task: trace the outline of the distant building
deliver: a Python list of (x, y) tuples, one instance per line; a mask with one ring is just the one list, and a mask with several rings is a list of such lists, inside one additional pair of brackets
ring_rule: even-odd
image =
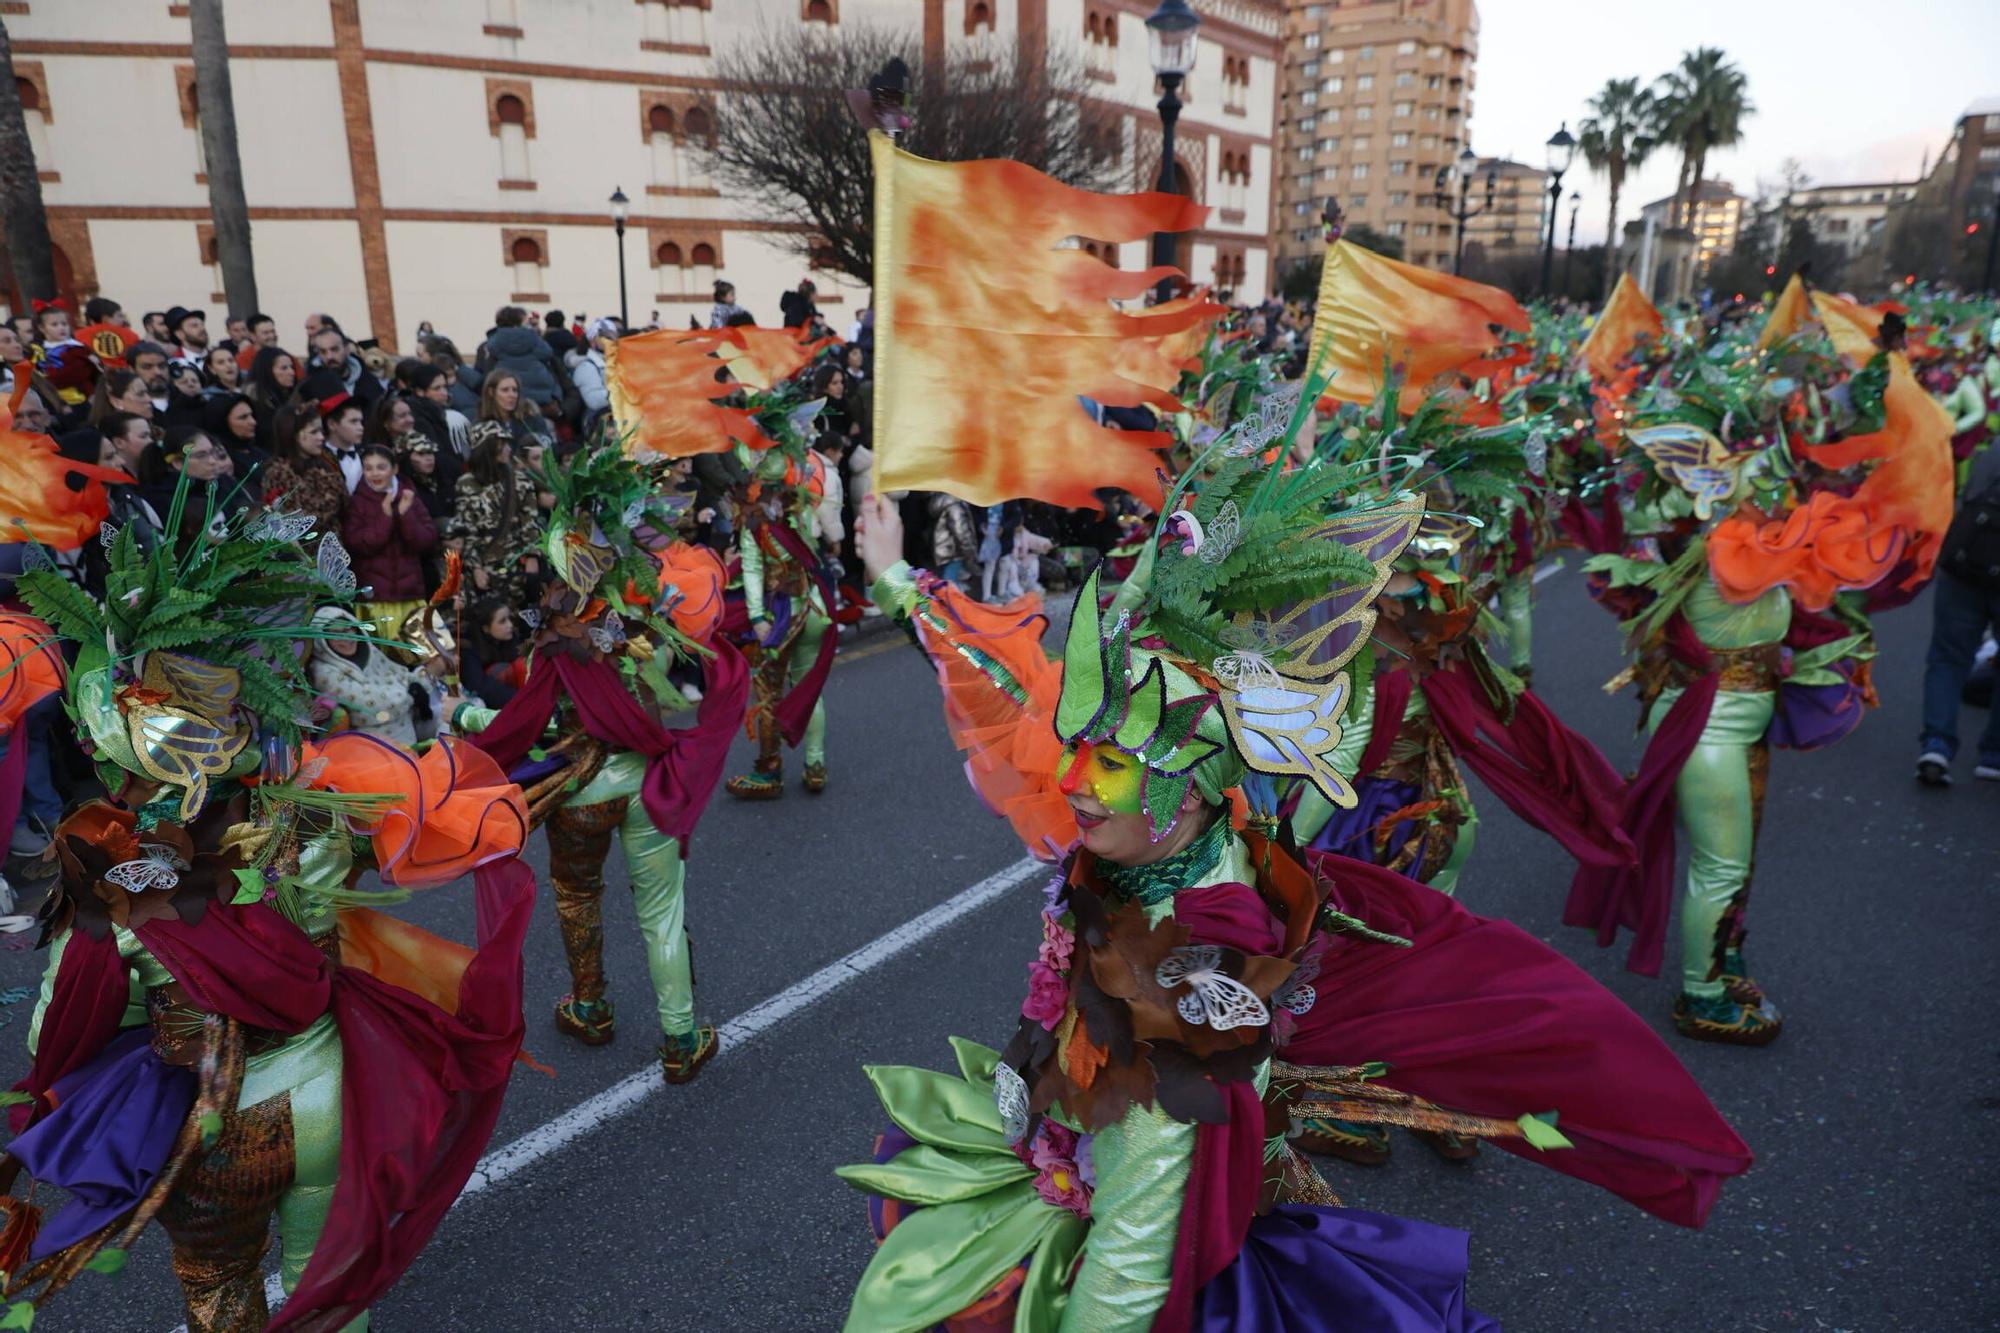
[(1477, 244), (1489, 258), (1500, 258), (1511, 252), (1540, 250), (1546, 228), (1547, 172), (1540, 167), (1504, 158), (1481, 158), (1467, 191), (1467, 203), (1483, 207), (1488, 176), (1494, 177), (1493, 207), (1466, 222), (1466, 239), (1468, 250)]
[[(297, 351), (308, 312), (332, 312), (350, 333), (405, 352), (420, 319), (471, 346), (504, 302), (601, 314), (618, 310), (618, 258), (606, 199), (620, 186), (631, 199), (624, 253), (633, 323), (706, 321), (718, 277), (765, 323), (777, 323), (779, 295), (811, 273), (830, 324), (844, 329), (867, 292), (778, 243), (811, 227), (718, 188), (698, 150), (719, 123), (715, 54), (768, 28), (804, 26), (835, 39), (855, 25), (898, 26), (919, 34), (927, 57), (995, 50), (1029, 63), (1060, 55), (1081, 62), (1118, 165), (1114, 189), (1150, 189), (1159, 170), (1160, 138), (1142, 0), (257, 0), (230, 0), (231, 73), (261, 303)], [(130, 312), (205, 304), (216, 328), (223, 298), (201, 151), (187, 6), (155, 0), (41, 0), (2, 5), (52, 231), (59, 290), (73, 301), (107, 292)], [(1176, 143), (1184, 190), (1213, 209), (1203, 229), (1180, 238), (1180, 260), (1193, 277), (1257, 301), (1269, 290), (1271, 206), (1284, 0), (1194, 0), (1203, 20)], [(1130, 269), (1146, 263), (1143, 240), (1106, 257)]]
[(1891, 264), (1915, 264), (1929, 255), (1935, 270), (1914, 276), (1949, 279), (1961, 283), (1976, 283), (1980, 277), (1989, 231), (1995, 224), (1995, 194), (2000, 185), (2000, 95), (1975, 100), (1958, 118), (1948, 143), (1924, 177), (1913, 185), (1907, 197), (1894, 202), (1882, 225), (1874, 230), (1852, 269), (1872, 279), (1909, 277)]
[[(1691, 206), (1683, 207), (1679, 225), (1694, 233), (1694, 264), (1697, 272), (1706, 268), (1717, 259), (1732, 252), (1746, 219), (1747, 201), (1726, 181), (1706, 180), (1696, 188)], [(1645, 204), (1641, 210), (1640, 222), (1656, 232), (1672, 226), (1671, 211), (1675, 201), (1670, 197)]]
[(1406, 257), (1419, 264), (1449, 269), (1455, 244), (1454, 225), (1435, 202), (1437, 172), (1454, 160), (1468, 139), (1478, 35), (1478, 12), (1473, 0), (1286, 0), (1289, 11), (1284, 42), (1277, 185), (1276, 251), (1280, 263), (1308, 259), (1322, 250), (1320, 216), (1327, 198), (1338, 199), (1349, 225), (1364, 224), (1402, 240)]
[(1842, 248), (1850, 256), (1862, 250), (1880, 231), (1893, 207), (1914, 198), (1920, 182), (1879, 182), (1819, 185), (1792, 192), (1783, 199), (1780, 206), (1788, 215), (1804, 215), (1818, 240)]

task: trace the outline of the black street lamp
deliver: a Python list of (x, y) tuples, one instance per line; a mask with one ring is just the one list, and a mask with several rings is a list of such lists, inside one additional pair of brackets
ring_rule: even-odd
[[(1175, 128), (1182, 105), (1177, 90), (1195, 62), (1196, 48), (1195, 34), (1201, 20), (1185, 0), (1161, 0), (1155, 11), (1144, 21), (1148, 29), (1152, 64), (1164, 92), (1158, 104), (1162, 127), (1161, 168), (1156, 188), (1163, 193), (1174, 193), (1178, 177), (1175, 155)], [(1155, 267), (1171, 267), (1174, 257), (1174, 234), (1158, 231), (1152, 239), (1152, 262)], [(1172, 296), (1173, 278), (1162, 278), (1156, 292), (1156, 301), (1165, 301)]]
[[(1456, 226), (1453, 271), (1454, 276), (1461, 274), (1465, 227), (1467, 221), (1493, 208), (1497, 179), (1497, 165), (1488, 168), (1483, 203), (1475, 205), (1468, 202), (1468, 192), (1478, 164), (1477, 155), (1467, 146), (1450, 165), (1438, 167), (1434, 184), (1434, 200), (1454, 221)], [(1457, 205), (1454, 209), (1449, 190), (1451, 180), (1455, 177), (1458, 184)]]
[(1573, 162), (1577, 146), (1576, 141), (1567, 130), (1565, 120), (1547, 143), (1546, 165), (1550, 174), (1548, 217), (1540, 286), (1541, 293), (1545, 296), (1550, 292), (1553, 266), (1553, 252), (1557, 223), (1557, 214), (1562, 194), (1562, 178)]
[(609, 201), (611, 216), (615, 227), (618, 261), (620, 326), (621, 332), (630, 329), (628, 309), (627, 284), (624, 240), (629, 204), (629, 200), (620, 187), (616, 187)]
[(1580, 192), (1572, 191), (1569, 197), (1570, 210), (1563, 277), (1563, 295), (1568, 298), (1571, 289), (1570, 285), (1574, 259), (1574, 244), (1577, 221), (1581, 200)]

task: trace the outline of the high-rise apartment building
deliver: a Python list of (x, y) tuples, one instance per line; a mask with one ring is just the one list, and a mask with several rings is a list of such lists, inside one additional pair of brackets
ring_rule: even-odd
[(1455, 159), (1468, 140), (1478, 32), (1475, 0), (1290, 0), (1282, 87), (1276, 243), (1280, 267), (1320, 252), (1320, 215), (1327, 199), (1337, 199), (1350, 225), (1364, 224), (1402, 240), (1406, 257), (1419, 264), (1449, 269), (1455, 243), (1452, 221), (1436, 203), (1437, 172)]
[[(1700, 271), (1734, 250), (1738, 236), (1747, 217), (1747, 200), (1726, 181), (1712, 179), (1701, 182), (1694, 192), (1692, 203), (1682, 205), (1680, 223), (1694, 234), (1696, 241), (1695, 266)], [(1640, 215), (1641, 222), (1657, 229), (1674, 225), (1672, 196), (1643, 205)]]
[[(1492, 259), (1523, 251), (1536, 251), (1542, 246), (1546, 227), (1547, 173), (1542, 167), (1503, 158), (1480, 158), (1467, 191), (1468, 203), (1483, 210), (1465, 223), (1467, 252)], [(1494, 185), (1489, 204), (1486, 187), (1489, 175)]]

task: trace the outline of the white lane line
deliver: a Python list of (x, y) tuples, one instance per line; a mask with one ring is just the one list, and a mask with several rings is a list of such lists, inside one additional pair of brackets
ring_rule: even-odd
[(1560, 558), (1556, 558), (1541, 566), (1536, 569), (1532, 578), (1532, 584), (1538, 584), (1562, 570), (1564, 566), (1563, 562)]
[[(1051, 868), (1026, 856), (772, 996), (724, 1024), (720, 1030), (721, 1048), (710, 1064), (720, 1063), (803, 1009), (864, 976), (1036, 876), (1049, 873)], [(453, 1206), (453, 1212), (470, 1198), (500, 1184), (632, 1110), (667, 1086), (655, 1061), (544, 1124), (481, 1158)], [(268, 1274), (265, 1293), (274, 1312), (284, 1299), (278, 1275)], [(172, 1333), (188, 1333), (184, 1323)]]

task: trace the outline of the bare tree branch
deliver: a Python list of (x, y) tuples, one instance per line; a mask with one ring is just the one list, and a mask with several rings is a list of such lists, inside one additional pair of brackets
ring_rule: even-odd
[(963, 50), (927, 78), (916, 33), (858, 25), (844, 26), (837, 42), (813, 27), (767, 30), (716, 57), (716, 72), (725, 87), (712, 144), (697, 146), (720, 185), (767, 216), (811, 223), (812, 234), (782, 233), (781, 245), (865, 283), (872, 282), (872, 175), (866, 137), (846, 103), (845, 89), (862, 87), (893, 57), (902, 57), (912, 71), (909, 105), (915, 120), (902, 145), (919, 156), (946, 161), (1005, 158), (1027, 163), (1065, 182), (1089, 188), (1103, 184), (1117, 164), (1116, 139), (1082, 99), (1086, 82), (1080, 62), (1056, 54), (1037, 68), (1022, 65), (1009, 49)]

